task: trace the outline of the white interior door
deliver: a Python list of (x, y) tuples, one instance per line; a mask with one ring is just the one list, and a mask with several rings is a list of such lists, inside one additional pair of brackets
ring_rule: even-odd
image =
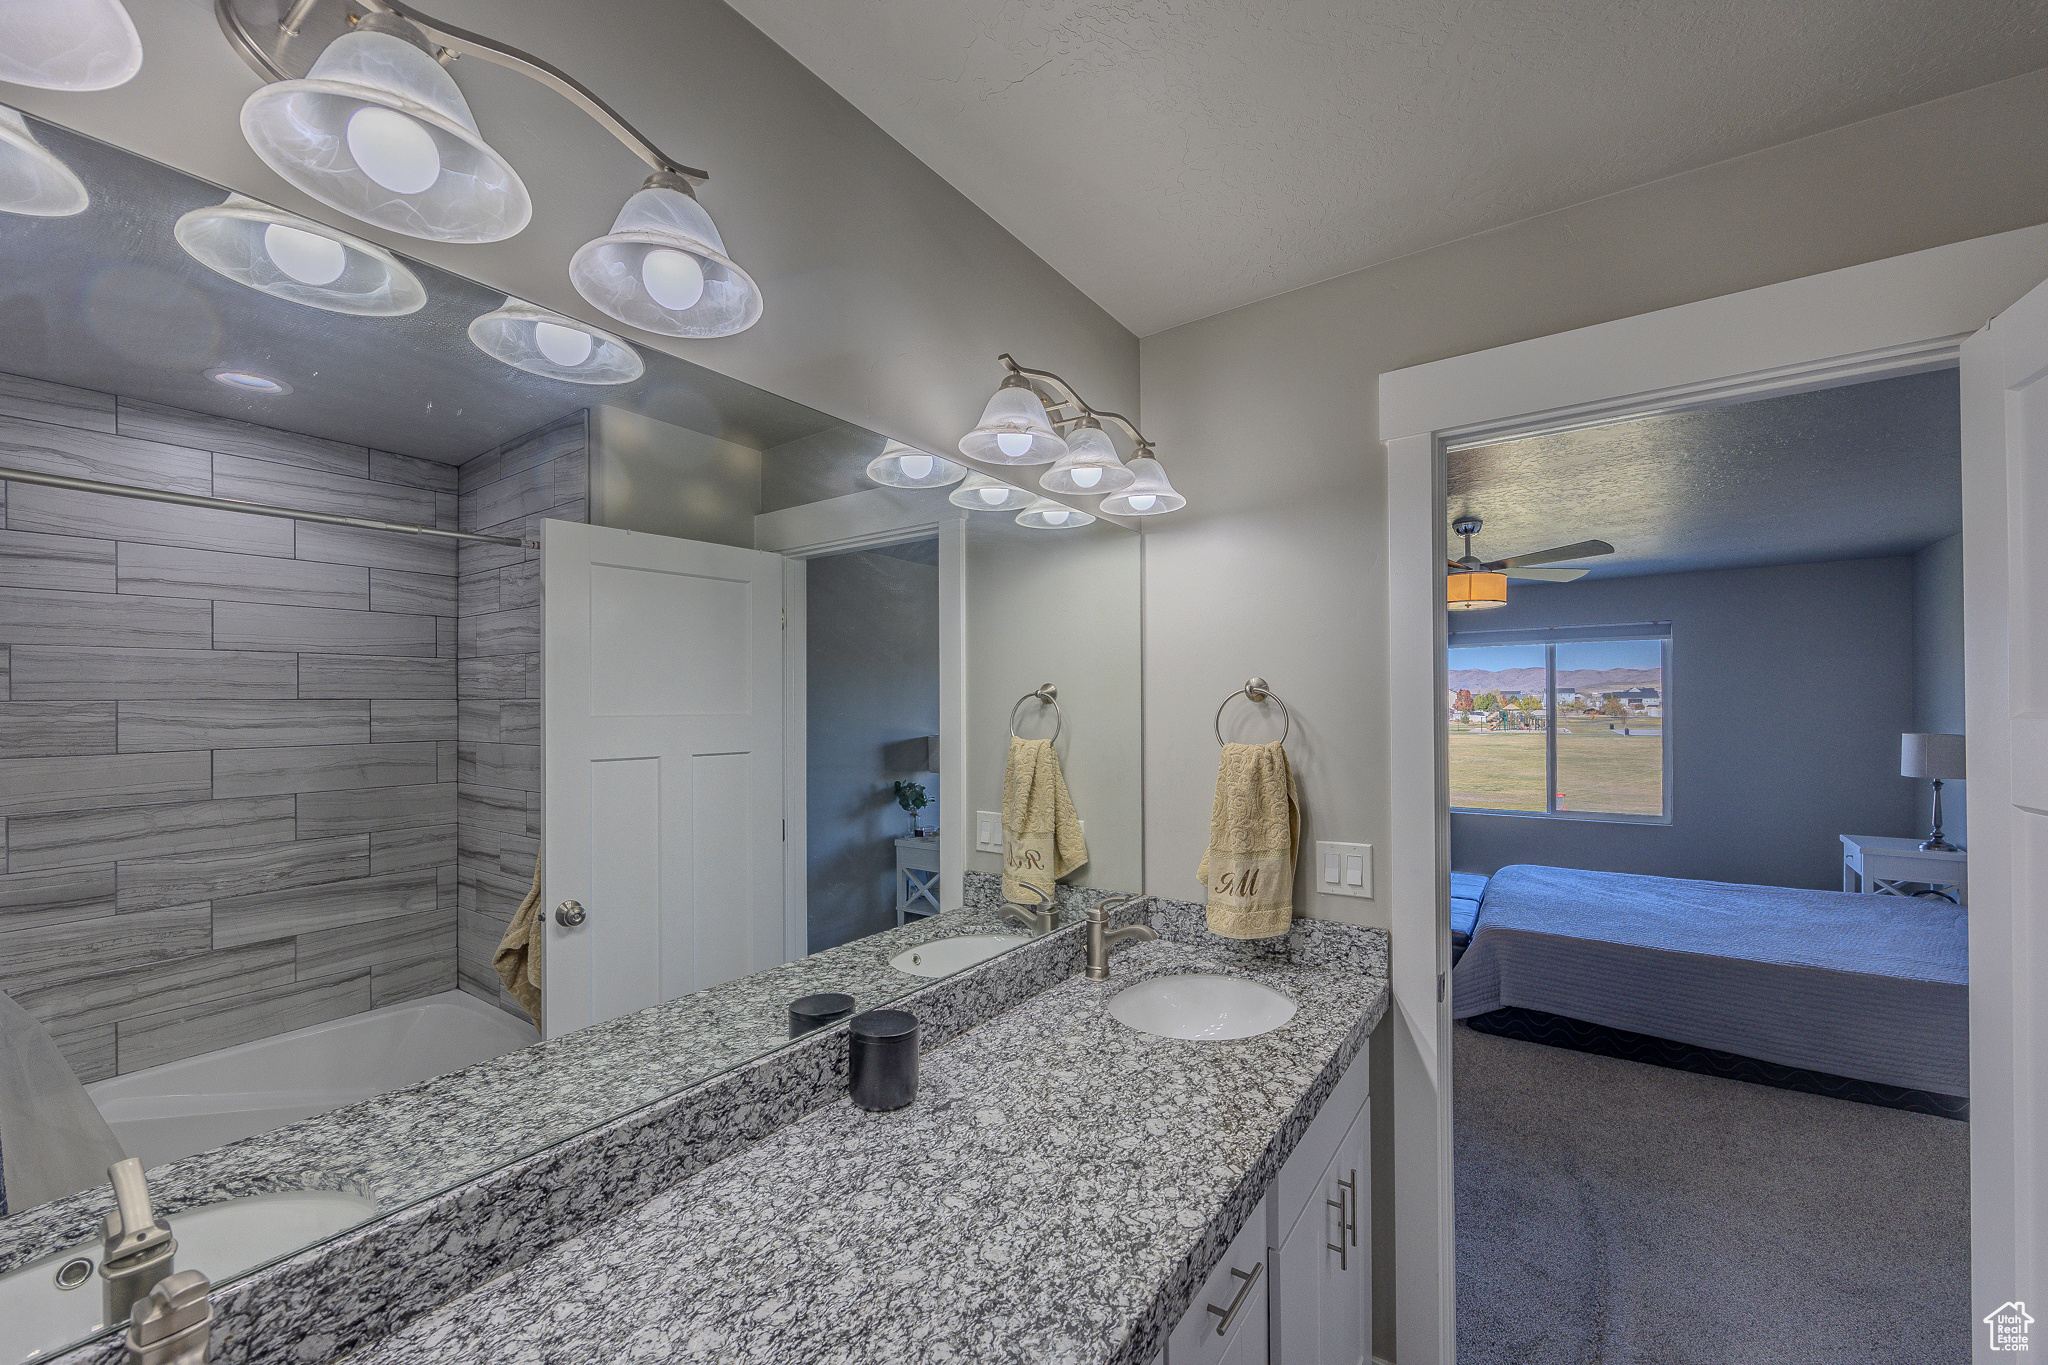
[[(553, 1037), (775, 965), (783, 960), (783, 560), (775, 554), (580, 524), (549, 522), (544, 545), (545, 881), (544, 1031)], [(585, 907), (584, 922), (569, 928), (557, 922), (554, 908), (571, 899)]]
[(1965, 343), (1962, 352), (1965, 614), (1969, 806), (1972, 1264), (1975, 1359), (1986, 1362), (2008, 1359), (2011, 1345), (1993, 1346), (1997, 1316), (2024, 1329), (2027, 1309), (2048, 1323), (2048, 1075), (2048, 1005), (2041, 994), (2048, 975), (2048, 908), (2042, 878), (2048, 870), (2048, 520), (2048, 285), (2037, 287)]

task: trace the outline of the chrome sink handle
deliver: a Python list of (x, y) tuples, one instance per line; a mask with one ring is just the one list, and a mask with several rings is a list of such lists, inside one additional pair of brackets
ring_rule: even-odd
[(174, 1273), (158, 1283), (134, 1308), (126, 1341), (126, 1365), (204, 1365), (208, 1358), (209, 1338), (214, 1316), (210, 1299), (211, 1281), (200, 1271), (190, 1270)]

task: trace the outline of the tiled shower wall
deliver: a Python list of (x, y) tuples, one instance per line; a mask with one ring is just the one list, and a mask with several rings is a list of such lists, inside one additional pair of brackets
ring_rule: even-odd
[[(460, 552), (458, 812), (459, 816), (459, 959), (461, 988), (523, 1014), (505, 992), (490, 962), (496, 946), (532, 883), (541, 835), (542, 763), (540, 551), (465, 542)], [(578, 412), (464, 463), (460, 469), (460, 529), (541, 540), (543, 519), (587, 521), (589, 489), (589, 431), (587, 413)]]
[[(6, 860), (0, 878), (0, 987), (48, 1026), (79, 1078), (89, 1081), (452, 987), (457, 979), (457, 562), (452, 542), (16, 484), (7, 483), (0, 543), (0, 808)], [(0, 375), (0, 466), (447, 528), (457, 520), (455, 467)]]

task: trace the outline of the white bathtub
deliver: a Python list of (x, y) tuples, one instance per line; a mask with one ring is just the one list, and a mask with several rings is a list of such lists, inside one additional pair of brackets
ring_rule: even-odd
[(474, 1064), (537, 1042), (536, 1029), (505, 1011), (461, 991), (448, 991), (93, 1083), (85, 1088), (129, 1156), (140, 1158), (145, 1170)]

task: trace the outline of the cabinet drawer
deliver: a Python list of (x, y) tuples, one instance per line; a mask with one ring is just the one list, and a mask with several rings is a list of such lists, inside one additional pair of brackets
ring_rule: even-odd
[(1264, 1365), (1267, 1359), (1269, 1267), (1266, 1262), (1267, 1201), (1262, 1198), (1169, 1337), (1164, 1365)]
[(1268, 1195), (1273, 1223), (1269, 1234), (1272, 1246), (1283, 1247), (1296, 1224), (1307, 1210), (1320, 1207), (1322, 1176), (1369, 1096), (1368, 1050), (1362, 1048), (1350, 1063), (1290, 1157), (1279, 1172)]

